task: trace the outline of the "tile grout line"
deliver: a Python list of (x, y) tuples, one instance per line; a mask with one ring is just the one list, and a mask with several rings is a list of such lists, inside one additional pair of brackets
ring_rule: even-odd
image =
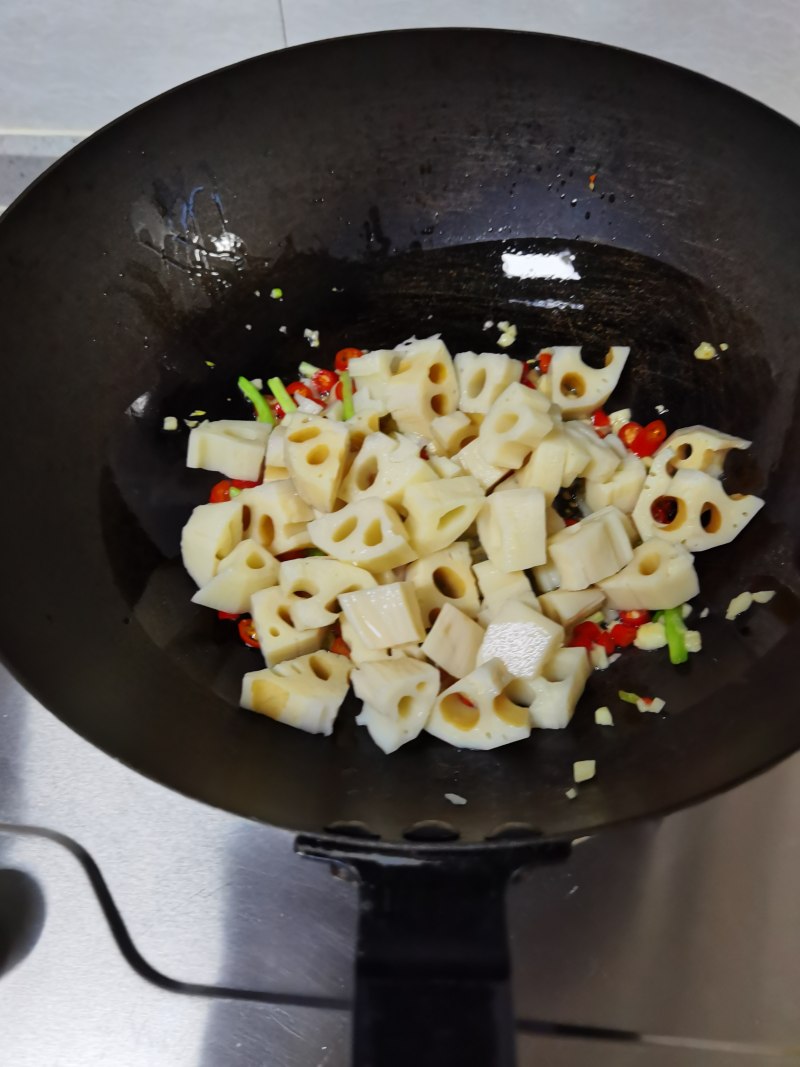
[(283, 43), (284, 47), (288, 47), (288, 40), (286, 26), (286, 21), (284, 9), (283, 0), (278, 0), (278, 5), (280, 17), (282, 35), (283, 37)]

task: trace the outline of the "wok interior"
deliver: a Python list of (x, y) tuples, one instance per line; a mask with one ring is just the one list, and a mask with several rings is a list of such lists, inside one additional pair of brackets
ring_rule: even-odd
[[(217, 805), (297, 830), (316, 832), (356, 821), (387, 841), (434, 819), (443, 835), (479, 841), (503, 828), (565, 835), (674, 807), (735, 782), (800, 745), (790, 653), (797, 627), (796, 304), (789, 298), (799, 265), (794, 218), (781, 210), (800, 142), (797, 128), (730, 91), (658, 63), (597, 46), (512, 34), (447, 30), (330, 42), (254, 61), (185, 87), (124, 119), (85, 145), (28, 194), (0, 225), (4, 280), (0, 305), (8, 403), (1, 430), (6, 477), (48, 489), (31, 495), (24, 523), (8, 522), (0, 532), (6, 599), (0, 632), (3, 653), (25, 683), (61, 718), (112, 754), (170, 786)], [(754, 439), (754, 448), (725, 478), (728, 489), (765, 494), (769, 505), (732, 545), (698, 557), (703, 603), (715, 612), (703, 626), (704, 652), (676, 670), (660, 654), (626, 654), (609, 672), (594, 674), (571, 727), (488, 753), (460, 752), (425, 737), (386, 758), (353, 722), (355, 701), (344, 705), (333, 739), (307, 736), (235, 708), (241, 674), (261, 664), (210, 612), (194, 607), (178, 555), (179, 528), (216, 478), (183, 468), (185, 440), (161, 433), (163, 416), (242, 417), (235, 375), (295, 377), (296, 362), (309, 356), (303, 328), (321, 331), (320, 362), (346, 343), (375, 348), (440, 331), (453, 351), (493, 349), (495, 334), (482, 324), (508, 318), (520, 328), (513, 354), (524, 358), (546, 343), (583, 343), (590, 357), (613, 342), (634, 348), (613, 406), (631, 405), (642, 422), (662, 403), (670, 428), (700, 421)], [(571, 252), (579, 281), (507, 279), (500, 258), (508, 251)], [(750, 586), (780, 589), (774, 603), (733, 626), (719, 617), (731, 596)], [(644, 716), (614, 698), (619, 687), (665, 698), (669, 715)], [(599, 776), (570, 802), (571, 763), (595, 757)], [(724, 359), (702, 364), (690, 355), (702, 339), (730, 345)], [(613, 706), (616, 728), (598, 730), (592, 712), (603, 703)], [(453, 810), (444, 793), (465, 795), (467, 806)], [(285, 290), (283, 303), (267, 298), (273, 285)]]

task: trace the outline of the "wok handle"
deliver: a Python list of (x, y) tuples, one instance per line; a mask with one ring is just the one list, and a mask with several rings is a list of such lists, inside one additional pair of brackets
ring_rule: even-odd
[(495, 868), (489, 860), (470, 861), (355, 864), (361, 877), (352, 1067), (512, 1067), (516, 1061), (505, 896), (511, 870)]

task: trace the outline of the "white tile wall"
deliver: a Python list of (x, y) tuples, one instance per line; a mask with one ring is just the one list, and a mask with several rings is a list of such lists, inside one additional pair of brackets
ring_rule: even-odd
[(406, 28), (417, 26), (474, 26), (534, 30), (610, 43), (652, 55), (698, 70), (739, 89), (800, 121), (800, 11), (797, 0), (640, 0), (497, 0), (492, 4), (478, 0), (282, 0), (289, 45), (321, 38), (376, 30)]
[(39, 0), (1, 0), (0, 5), (0, 128), (75, 130), (93, 130), (137, 104), (188, 79), (246, 57), (284, 45), (280, 0)]
[(0, 0), (0, 207), (8, 202), (51, 161), (82, 135), (162, 91), (195, 76), (261, 52), (331, 36), (418, 26), (493, 26), (563, 34), (620, 45), (692, 67), (739, 88), (800, 122), (800, 8), (797, 0), (761, 0), (755, 5), (745, 0), (497, 0), (491, 5), (485, 0)]

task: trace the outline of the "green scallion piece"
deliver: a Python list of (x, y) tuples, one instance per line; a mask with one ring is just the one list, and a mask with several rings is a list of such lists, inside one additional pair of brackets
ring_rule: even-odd
[(345, 370), (340, 375), (340, 380), (342, 387), (342, 397), (343, 409), (342, 413), (343, 421), (346, 421), (354, 416), (355, 412), (354, 409), (352, 384), (349, 372)]
[(319, 372), (319, 368), (309, 362), (303, 361), (298, 366), (298, 372), (301, 377), (311, 379)]
[(241, 494), (242, 490), (235, 486), (231, 486), (229, 493), (229, 498), (233, 498)]
[(686, 627), (683, 620), (681, 607), (664, 610), (663, 621), (667, 640), (670, 662), (675, 665), (682, 664), (688, 660), (688, 652), (685, 639)]
[(275, 425), (276, 421), (267, 401), (251, 381), (240, 375), (237, 382), (238, 387), (247, 400), (252, 404), (256, 412), (257, 421)]
[(305, 551), (305, 557), (321, 557), (327, 554), (320, 549), (316, 548), (310, 548)]
[(268, 387), (283, 410), (285, 414), (296, 411), (297, 406), (280, 379), (276, 377), (267, 380)]
[(636, 705), (640, 699), (637, 694), (620, 690), (618, 692), (618, 696), (622, 701)]

